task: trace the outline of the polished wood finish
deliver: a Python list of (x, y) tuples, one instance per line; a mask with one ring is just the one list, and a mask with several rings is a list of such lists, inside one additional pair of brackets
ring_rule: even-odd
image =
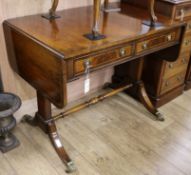
[(40, 45), (29, 37), (18, 32), (9, 28), (5, 24), (5, 30), (7, 33), (7, 35), (12, 35), (12, 40), (8, 43), (14, 45), (14, 53), (8, 51), (9, 56), (13, 60), (16, 56), (17, 62), (16, 64), (15, 61), (11, 61), (13, 65), (12, 65), (15, 71), (18, 71), (19, 74), (36, 89), (45, 95), (54, 104), (59, 107), (63, 107), (63, 105), (67, 103), (66, 90), (66, 66), (63, 60), (63, 56), (59, 53), (49, 48), (44, 47), (44, 45)]
[[(23, 100), (24, 104), (31, 100), (35, 98), (36, 94), (34, 88), (33, 88), (25, 81), (12, 70), (7, 56), (5, 43), (3, 31), (3, 25), (1, 25), (0, 28), (0, 54), (1, 70), (2, 78), (4, 86), (4, 90), (16, 94)], [(51, 0), (46, 0), (38, 1), (40, 0), (30, 1), (16, 0), (18, 1), (0, 1), (0, 23), (2, 24), (4, 20), (11, 18), (14, 18), (22, 16), (27, 16), (33, 14), (42, 14), (49, 11), (47, 10), (49, 9), (51, 4)], [(92, 4), (93, 0), (77, 0), (73, 1), (69, 0), (65, 1), (61, 0), (63, 1), (59, 1), (58, 10), (61, 9), (67, 9), (90, 5)], [(78, 96), (82, 96), (82, 87), (76, 94), (72, 92), (76, 92), (76, 88), (73, 84), (71, 85), (70, 86), (70, 90), (68, 98), (70, 102), (71, 101), (78, 99)], [(100, 76), (100, 72), (98, 72), (94, 74), (95, 80), (94, 78), (90, 81), (95, 82), (96, 86), (97, 87), (92, 87), (95, 88), (100, 87), (103, 80)], [(109, 79), (110, 79), (110, 75), (108, 74), (109, 70), (111, 73), (112, 71), (109, 67), (109, 69), (101, 71), (108, 75), (104, 80)], [(83, 79), (79, 79), (79, 83), (83, 83)], [(87, 32), (91, 32), (91, 29), (88, 31)]]
[[(46, 126), (44, 126), (49, 134), (50, 139), (56, 151), (60, 158), (67, 167), (68, 169), (65, 171), (71, 172), (75, 170), (74, 164), (73, 163), (67, 154), (60, 140), (60, 138), (58, 134), (56, 126), (54, 121), (49, 121)], [(40, 119), (42, 118), (46, 120), (50, 120), (52, 117), (51, 109), (51, 105), (50, 101), (39, 92), (37, 92), (38, 112), (37, 116), (38, 120), (42, 120)], [(40, 127), (42, 127), (42, 122), (39, 121), (38, 124), (40, 124)]]
[(115, 95), (123, 91), (124, 91), (133, 86), (133, 84), (128, 84), (111, 91), (93, 98), (81, 104), (75, 106), (70, 109), (66, 110), (67, 111), (62, 112), (59, 114), (45, 121), (44, 122), (48, 123), (52, 121), (55, 121), (59, 119), (64, 118), (72, 114), (88, 107), (106, 99)]
[(136, 52), (138, 53), (145, 52), (150, 49), (153, 48), (161, 46), (164, 44), (173, 42), (178, 40), (180, 35), (180, 31), (176, 30), (178, 31), (173, 31), (168, 33), (162, 34), (164, 35), (157, 36), (153, 38), (151, 38), (147, 40), (141, 41), (138, 43), (137, 42), (136, 48)]
[[(143, 79), (144, 80), (147, 91), (150, 95), (151, 99), (152, 99), (154, 104), (158, 107), (165, 104), (179, 95), (183, 93), (185, 83), (186, 85), (186, 89), (188, 89), (189, 70), (190, 55), (191, 41), (191, 31), (190, 33), (191, 27), (190, 22), (191, 14), (189, 14), (191, 2), (185, 1), (181, 1), (171, 2), (163, 0), (156, 0), (155, 11), (162, 14), (167, 16), (173, 21), (180, 21), (180, 22), (184, 21), (188, 24), (185, 32), (184, 41), (183, 39), (180, 55), (177, 60), (178, 61), (172, 62), (168, 57), (164, 58), (160, 58), (160, 55), (156, 55), (148, 56), (147, 60), (145, 64)], [(124, 3), (128, 3), (146, 8), (146, 0), (141, 1), (135, 0), (134, 1), (130, 0), (123, 0)], [(152, 60), (154, 56), (157, 60)], [(155, 67), (155, 69), (152, 69), (151, 66)], [(186, 84), (184, 80), (186, 76)], [(188, 72), (187, 70), (188, 67)]]
[(116, 60), (123, 59), (128, 57), (132, 57), (133, 53), (133, 45), (131, 44), (126, 45), (128, 46), (119, 47), (121, 48), (112, 49), (112, 50), (107, 52), (106, 54), (105, 52), (94, 56), (91, 56), (75, 60), (74, 65), (74, 71), (75, 75), (78, 75), (84, 73), (85, 68), (84, 65), (85, 61), (89, 61), (91, 66), (91, 68), (89, 69), (93, 70), (100, 67), (101, 66), (103, 66), (113, 62), (114, 61), (118, 61)]
[[(66, 86), (67, 82), (73, 81), (87, 73), (81, 64), (93, 57), (93, 61), (89, 71), (95, 71), (105, 67), (116, 66), (132, 60), (137, 60), (137, 73), (133, 75), (134, 79), (129, 82), (133, 83), (139, 88), (139, 93), (144, 105), (151, 113), (155, 115), (155, 119), (159, 120), (163, 119), (159, 112), (152, 104), (148, 97), (141, 80), (141, 76), (143, 68), (143, 56), (157, 52), (161, 55), (168, 55), (172, 60), (176, 60), (179, 52), (185, 27), (185, 23), (173, 23), (164, 17), (159, 16), (159, 20), (165, 24), (159, 28), (151, 28), (141, 23), (149, 17), (147, 11), (127, 5), (127, 9), (131, 9), (123, 13), (103, 13), (100, 17), (100, 22), (103, 32), (107, 37), (101, 40), (96, 41), (92, 41), (84, 37), (84, 34), (88, 32), (91, 28), (93, 21), (90, 14), (94, 11), (92, 7), (86, 7), (60, 11), (58, 14), (63, 18), (49, 21), (43, 18), (39, 15), (34, 15), (8, 20), (4, 22), (4, 28), (10, 61), (14, 70), (36, 89), (38, 102), (38, 111), (35, 118), (41, 128), (47, 132), (52, 142), (54, 147), (61, 159), (67, 166), (70, 172), (74, 170), (74, 164), (68, 156), (65, 151), (58, 136), (55, 123), (51, 118), (51, 102), (57, 107), (61, 108), (65, 107), (67, 103), (67, 95)], [(96, 102), (114, 93), (118, 92), (121, 88), (94, 100), (96, 101)], [(139, 51), (138, 46), (144, 46), (144, 42), (148, 43), (148, 48), (143, 51)], [(107, 59), (107, 55), (112, 55), (112, 62)], [(128, 86), (128, 82), (124, 81), (123, 86)], [(128, 69), (121, 70), (126, 73)], [(127, 74), (123, 77), (128, 78)], [(46, 123), (47, 119), (51, 121)], [(94, 103), (93, 99), (90, 103)]]

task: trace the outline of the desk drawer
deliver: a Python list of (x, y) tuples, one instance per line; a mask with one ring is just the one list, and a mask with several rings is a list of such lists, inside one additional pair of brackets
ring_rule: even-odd
[(148, 51), (150, 49), (154, 49), (158, 47), (162, 47), (164, 43), (166, 45), (168, 42), (169, 44), (177, 41), (178, 41), (180, 37), (180, 30), (177, 29), (177, 30), (172, 31), (168, 33), (162, 34), (160, 36), (156, 36), (147, 40), (141, 41), (137, 43), (136, 48), (136, 53), (140, 53)]
[(185, 77), (186, 72), (181, 72), (183, 73), (180, 73), (168, 79), (164, 79), (162, 83), (161, 90), (160, 96), (161, 95), (181, 85), (184, 83)]
[(174, 62), (166, 62), (165, 70), (164, 74), (164, 78), (168, 78), (171, 77), (176, 74), (184, 71), (186, 72), (187, 67), (189, 62), (190, 56), (190, 54), (188, 53), (186, 54), (184, 54), (179, 57), (181, 58), (178, 58), (178, 60)]
[(97, 67), (103, 66), (112, 62), (114, 62), (124, 58), (132, 56), (133, 51), (133, 47), (130, 43), (129, 45), (122, 47), (110, 50), (110, 51), (102, 53), (92, 56), (87, 57), (80, 59), (75, 60), (74, 63), (74, 74), (77, 75), (84, 73), (85, 69), (85, 62), (87, 62), (88, 61), (90, 65), (90, 69), (99, 68)]

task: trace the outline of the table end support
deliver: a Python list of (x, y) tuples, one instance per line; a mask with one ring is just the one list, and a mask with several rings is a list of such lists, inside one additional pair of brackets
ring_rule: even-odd
[[(25, 115), (22, 120), (22, 122), (26, 122), (31, 125), (34, 126), (38, 126), (48, 135), (53, 146), (55, 150), (59, 157), (65, 165), (66, 167), (66, 172), (69, 173), (76, 171), (76, 168), (74, 163), (70, 158), (67, 153), (62, 143), (58, 133), (56, 125), (54, 120), (50, 120), (52, 117), (51, 105), (50, 101), (39, 92), (37, 92), (37, 99), (38, 107), (38, 111), (35, 115), (35, 117), (33, 117), (29, 115)], [(49, 120), (49, 122), (44, 122), (47, 120)]]
[(161, 121), (165, 121), (165, 119), (161, 113), (155, 108), (150, 99), (147, 93), (143, 82), (141, 81), (136, 85), (138, 85), (139, 95), (140, 100), (145, 107), (155, 118), (155, 120), (163, 122)]

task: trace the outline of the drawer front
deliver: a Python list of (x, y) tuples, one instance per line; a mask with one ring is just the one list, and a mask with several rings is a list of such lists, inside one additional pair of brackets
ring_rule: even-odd
[(183, 73), (180, 73), (168, 79), (164, 79), (162, 83), (161, 90), (160, 96), (161, 95), (183, 84), (184, 84), (184, 83), (186, 72), (181, 72)]
[(164, 78), (168, 78), (174, 76), (174, 75), (184, 71), (186, 72), (187, 67), (189, 62), (190, 56), (190, 54), (188, 53), (186, 54), (184, 54), (179, 57), (181, 58), (178, 58), (178, 60), (174, 62), (166, 62), (166, 64), (164, 74)]
[(175, 15), (175, 20), (179, 20), (189, 17), (191, 17), (191, 4), (185, 4), (187, 5), (180, 6), (176, 8)]
[(137, 54), (148, 51), (150, 49), (155, 49), (155, 48), (163, 46), (164, 43), (165, 45), (169, 43), (169, 44), (179, 40), (180, 34), (180, 30), (175, 30), (173, 31), (172, 31), (156, 37), (156, 36), (147, 40), (141, 41), (137, 43), (136, 48), (136, 52)]
[(93, 56), (87, 57), (80, 59), (75, 60), (74, 63), (74, 71), (75, 75), (77, 75), (81, 74), (85, 72), (85, 63), (88, 62), (90, 63), (88, 63), (90, 66), (90, 70), (102, 66), (109, 64), (109, 63), (117, 61), (124, 58), (132, 56), (133, 52), (133, 47), (130, 43), (129, 45), (115, 49)]

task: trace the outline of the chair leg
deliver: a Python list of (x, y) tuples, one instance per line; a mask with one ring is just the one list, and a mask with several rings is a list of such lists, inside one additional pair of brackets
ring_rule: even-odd
[(148, 96), (147, 91), (146, 93), (145, 87), (143, 82), (139, 82), (138, 84), (139, 96), (142, 103), (146, 108), (146, 109), (154, 115), (156, 120), (160, 121), (164, 121), (165, 120), (163, 116), (153, 105), (149, 97)]

